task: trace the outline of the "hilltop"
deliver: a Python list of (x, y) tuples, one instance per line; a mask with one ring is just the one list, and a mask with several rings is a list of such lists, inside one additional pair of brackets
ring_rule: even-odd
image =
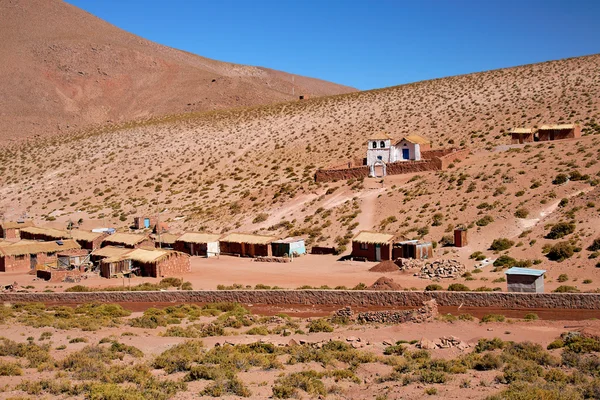
[[(600, 127), (600, 55), (590, 56), (415, 83), (396, 87), (251, 108), (179, 115), (77, 135), (43, 140), (8, 148), (0, 158), (0, 208), (7, 210), (8, 219), (26, 210), (36, 219), (63, 226), (68, 218), (83, 219), (91, 225), (111, 224), (125, 229), (136, 214), (161, 212), (174, 231), (197, 230), (224, 232), (236, 230), (308, 237), (308, 244), (334, 245), (343, 253), (351, 237), (362, 228), (402, 233), (407, 238), (422, 238), (439, 242), (438, 255), (457, 258), (473, 267), (478, 263), (468, 257), (479, 251), (492, 260), (505, 253), (516, 260), (540, 260), (551, 276), (564, 273), (598, 282), (593, 253), (586, 250), (598, 233), (600, 223), (599, 204), (582, 196), (594, 196), (600, 175)], [(398, 138), (411, 132), (433, 140), (433, 149), (452, 146), (470, 147), (472, 156), (444, 171), (321, 184), (313, 182), (316, 168), (365, 157), (367, 137), (382, 130)], [(565, 122), (581, 124), (584, 135), (582, 139), (510, 146), (510, 128)], [(459, 250), (441, 247), (452, 226), (470, 226), (470, 246)], [(545, 258), (548, 246), (567, 239), (578, 252), (562, 263)], [(576, 231), (560, 240), (546, 238), (552, 224), (564, 220), (576, 223)], [(507, 251), (489, 251), (493, 240), (503, 238), (515, 242)], [(560, 173), (586, 177), (561, 184), (552, 183)], [(481, 275), (490, 284), (503, 276), (501, 270)], [(485, 285), (477, 280), (465, 282), (474, 287)], [(559, 207), (562, 198), (570, 199)]]
[[(297, 99), (299, 95), (318, 96), (352, 92), (356, 89), (324, 81), (259, 67), (241, 65), (213, 60), (157, 44), (122, 30), (78, 8), (59, 0), (16, 0), (0, 2), (0, 57), (3, 61), (0, 65), (0, 142), (79, 131), (88, 127), (112, 124), (164, 115), (266, 104)], [(294, 85), (295, 97), (291, 94)]]

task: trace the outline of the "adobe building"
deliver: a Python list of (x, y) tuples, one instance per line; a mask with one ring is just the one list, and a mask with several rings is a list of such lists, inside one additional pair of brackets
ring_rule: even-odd
[(177, 239), (174, 246), (175, 250), (194, 256), (198, 256), (209, 257), (218, 256), (220, 252), (220, 245), (219, 241), (220, 235), (205, 233), (196, 233), (190, 232), (184, 234)]
[(433, 248), (432, 242), (428, 242), (415, 240), (408, 240), (410, 241), (405, 241), (394, 243), (392, 253), (393, 259), (402, 258), (407, 258), (420, 260), (429, 259), (433, 258), (434, 253)]
[(536, 130), (533, 128), (515, 128), (510, 131), (511, 137), (511, 144), (520, 144), (534, 142)]
[(14, 222), (12, 221), (6, 221), (0, 222), (0, 239), (9, 239), (7, 240), (16, 239), (21, 239), (20, 233), (20, 229), (34, 226), (33, 221), (29, 220), (19, 220)]
[(272, 255), (276, 257), (293, 256), (298, 256), (306, 254), (306, 250), (305, 243), (304, 239), (299, 237), (290, 237), (285, 239), (273, 241), (271, 245), (272, 247)]
[(512, 267), (505, 272), (507, 281), (507, 286), (508, 292), (544, 293), (544, 275), (546, 271), (528, 268), (522, 268)]
[(141, 249), (133, 249), (128, 252), (120, 256), (107, 258), (103, 259), (100, 266), (101, 276), (108, 278), (122, 274), (126, 275), (132, 273), (142, 276), (159, 278), (160, 277), (180, 276), (183, 274), (191, 272), (190, 256), (180, 252), (169, 250), (151, 249), (153, 250)]
[(457, 247), (464, 247), (468, 245), (468, 237), (467, 232), (468, 232), (466, 228), (458, 228), (454, 230), (454, 246)]
[(108, 258), (116, 258), (124, 255), (130, 252), (133, 249), (121, 247), (108, 246), (97, 249), (90, 254), (90, 260), (95, 266), (99, 266), (102, 260)]
[(370, 231), (360, 231), (352, 240), (352, 251), (351, 256), (354, 258), (363, 258), (369, 261), (377, 261), (392, 260), (392, 251), (395, 235), (386, 233), (382, 233)]
[(155, 247), (158, 248), (174, 250), (175, 246), (175, 242), (179, 237), (179, 235), (168, 233), (161, 233), (160, 235), (158, 234), (151, 235), (151, 237), (155, 242)]
[(64, 239), (68, 239), (72, 236), (66, 231), (44, 227), (40, 227), (30, 226), (32, 227), (21, 228), (21, 239), (29, 240), (44, 241), (52, 241)]
[(0, 272), (23, 271), (34, 269), (37, 265), (42, 264), (57, 263), (57, 254), (66, 255), (79, 252), (81, 248), (78, 243), (73, 240), (56, 241), (44, 242), (23, 240), (15, 243), (9, 243), (3, 242), (0, 246)]
[(271, 243), (278, 238), (272, 236), (238, 233), (231, 233), (220, 239), (220, 252), (223, 254), (227, 254), (236, 255), (244, 257), (255, 257), (260, 256), (267, 257), (272, 255)]
[(572, 138), (581, 138), (581, 127), (577, 124), (557, 124), (555, 125), (544, 125), (538, 128), (537, 132), (537, 136), (539, 141), (547, 141), (560, 140)]
[(146, 235), (127, 233), (115, 233), (104, 238), (101, 244), (102, 247), (109, 246), (128, 248), (142, 248), (140, 247), (154, 248), (155, 246), (154, 241), (150, 237)]
[(101, 247), (102, 242), (108, 235), (107, 233), (99, 232), (93, 232), (76, 229), (71, 232), (71, 237), (84, 249), (91, 251), (95, 250)]
[(155, 226), (157, 222), (157, 218), (154, 216), (136, 216), (138, 217), (134, 217), (134, 223), (133, 225), (134, 229), (149, 229), (154, 227)]

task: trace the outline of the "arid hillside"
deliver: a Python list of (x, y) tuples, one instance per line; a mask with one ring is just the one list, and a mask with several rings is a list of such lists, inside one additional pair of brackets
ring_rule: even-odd
[[(407, 238), (420, 237), (439, 242), (437, 254), (460, 259), (474, 268), (478, 251), (492, 260), (504, 254), (518, 260), (542, 263), (551, 273), (564, 271), (599, 283), (594, 252), (586, 250), (600, 233), (600, 201), (594, 201), (600, 176), (600, 128), (600, 56), (596, 55), (436, 80), (372, 91), (238, 110), (181, 115), (78, 135), (37, 141), (7, 148), (0, 157), (0, 207), (11, 220), (26, 211), (39, 221), (64, 227), (65, 221), (82, 219), (87, 227), (111, 225), (126, 229), (135, 214), (161, 212), (161, 219), (169, 222), (173, 231), (200, 230), (223, 232), (235, 230), (268, 232), (280, 235), (303, 235), (310, 245), (335, 245), (343, 254), (352, 235), (363, 228), (402, 233)], [(445, 171), (322, 184), (313, 182), (316, 168), (365, 157), (367, 137), (382, 130), (396, 137), (412, 132), (432, 139), (434, 147), (469, 146), (473, 155)], [(510, 146), (509, 128), (566, 122), (580, 123), (585, 134), (581, 139)], [(470, 245), (462, 249), (442, 248), (443, 237), (459, 224), (470, 227)], [(574, 253), (563, 262), (552, 261), (546, 256), (552, 245), (569, 240)], [(553, 225), (560, 222), (575, 223), (574, 230), (559, 238), (546, 238)], [(514, 243), (505, 250), (490, 250), (493, 240), (505, 238)], [(500, 270), (481, 277), (490, 281), (504, 276)], [(556, 179), (562, 173), (571, 179)]]
[[(0, 142), (7, 142), (29, 137), (78, 131), (85, 127), (110, 124), (162, 115), (265, 104), (297, 99), (298, 95), (319, 96), (351, 92), (355, 89), (316, 79), (296, 76), (293, 84), (291, 74), (260, 67), (254, 67), (216, 61), (154, 43), (124, 31), (60, 0), (0, 0), (0, 7), (0, 79)], [(291, 95), (294, 84), (295, 96)]]

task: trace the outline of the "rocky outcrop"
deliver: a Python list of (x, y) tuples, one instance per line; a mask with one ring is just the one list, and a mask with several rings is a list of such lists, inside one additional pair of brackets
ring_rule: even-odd
[(437, 260), (427, 263), (422, 267), (420, 272), (416, 275), (420, 277), (425, 279), (444, 278), (450, 278), (457, 277), (461, 275), (466, 271), (466, 267), (456, 260), (450, 259), (445, 260)]

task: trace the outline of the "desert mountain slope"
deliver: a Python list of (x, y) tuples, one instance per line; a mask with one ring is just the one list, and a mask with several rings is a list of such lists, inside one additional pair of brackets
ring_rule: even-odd
[[(438, 255), (458, 258), (474, 267), (476, 261), (468, 257), (477, 251), (494, 260), (505, 253), (516, 260), (540, 260), (551, 276), (559, 272), (600, 282), (600, 270), (594, 267), (597, 261), (587, 249), (600, 232), (600, 201), (594, 201), (600, 181), (600, 56), (596, 55), (423, 82), (384, 89), (258, 107), (174, 116), (78, 136), (64, 136), (7, 147), (0, 155), (0, 207), (11, 220), (25, 211), (40, 223), (47, 222), (64, 228), (66, 221), (83, 219), (89, 226), (110, 225), (126, 229), (135, 215), (161, 211), (161, 219), (170, 223), (172, 230), (249, 231), (306, 237), (310, 245), (333, 245), (343, 251), (352, 236), (361, 228), (398, 232), (406, 237), (440, 241), (458, 225), (470, 226), (469, 246), (461, 249), (438, 248)], [(316, 168), (365, 157), (368, 136), (383, 130), (398, 138), (410, 132), (431, 138), (435, 147), (470, 146), (473, 155), (445, 171), (396, 176), (320, 184), (313, 182)], [(585, 135), (581, 139), (510, 146), (510, 127), (579, 122)], [(549, 261), (544, 252), (563, 239), (571, 242), (579, 251), (563, 262)], [(547, 239), (552, 223), (574, 221), (577, 230), (560, 239)], [(507, 238), (515, 243), (503, 252), (489, 250), (494, 239)], [(502, 270), (481, 275), (490, 283), (503, 277)], [(574, 178), (559, 184), (553, 183), (559, 173)], [(467, 284), (483, 285), (478, 280)]]
[(0, 140), (4, 141), (52, 133), (74, 131), (92, 125), (120, 122), (160, 115), (263, 104), (292, 100), (298, 95), (319, 96), (351, 92), (355, 89), (316, 79), (295, 76), (295, 96), (292, 96), (292, 75), (280, 71), (216, 61), (154, 43), (124, 31), (60, 0), (0, 0), (0, 109)]

